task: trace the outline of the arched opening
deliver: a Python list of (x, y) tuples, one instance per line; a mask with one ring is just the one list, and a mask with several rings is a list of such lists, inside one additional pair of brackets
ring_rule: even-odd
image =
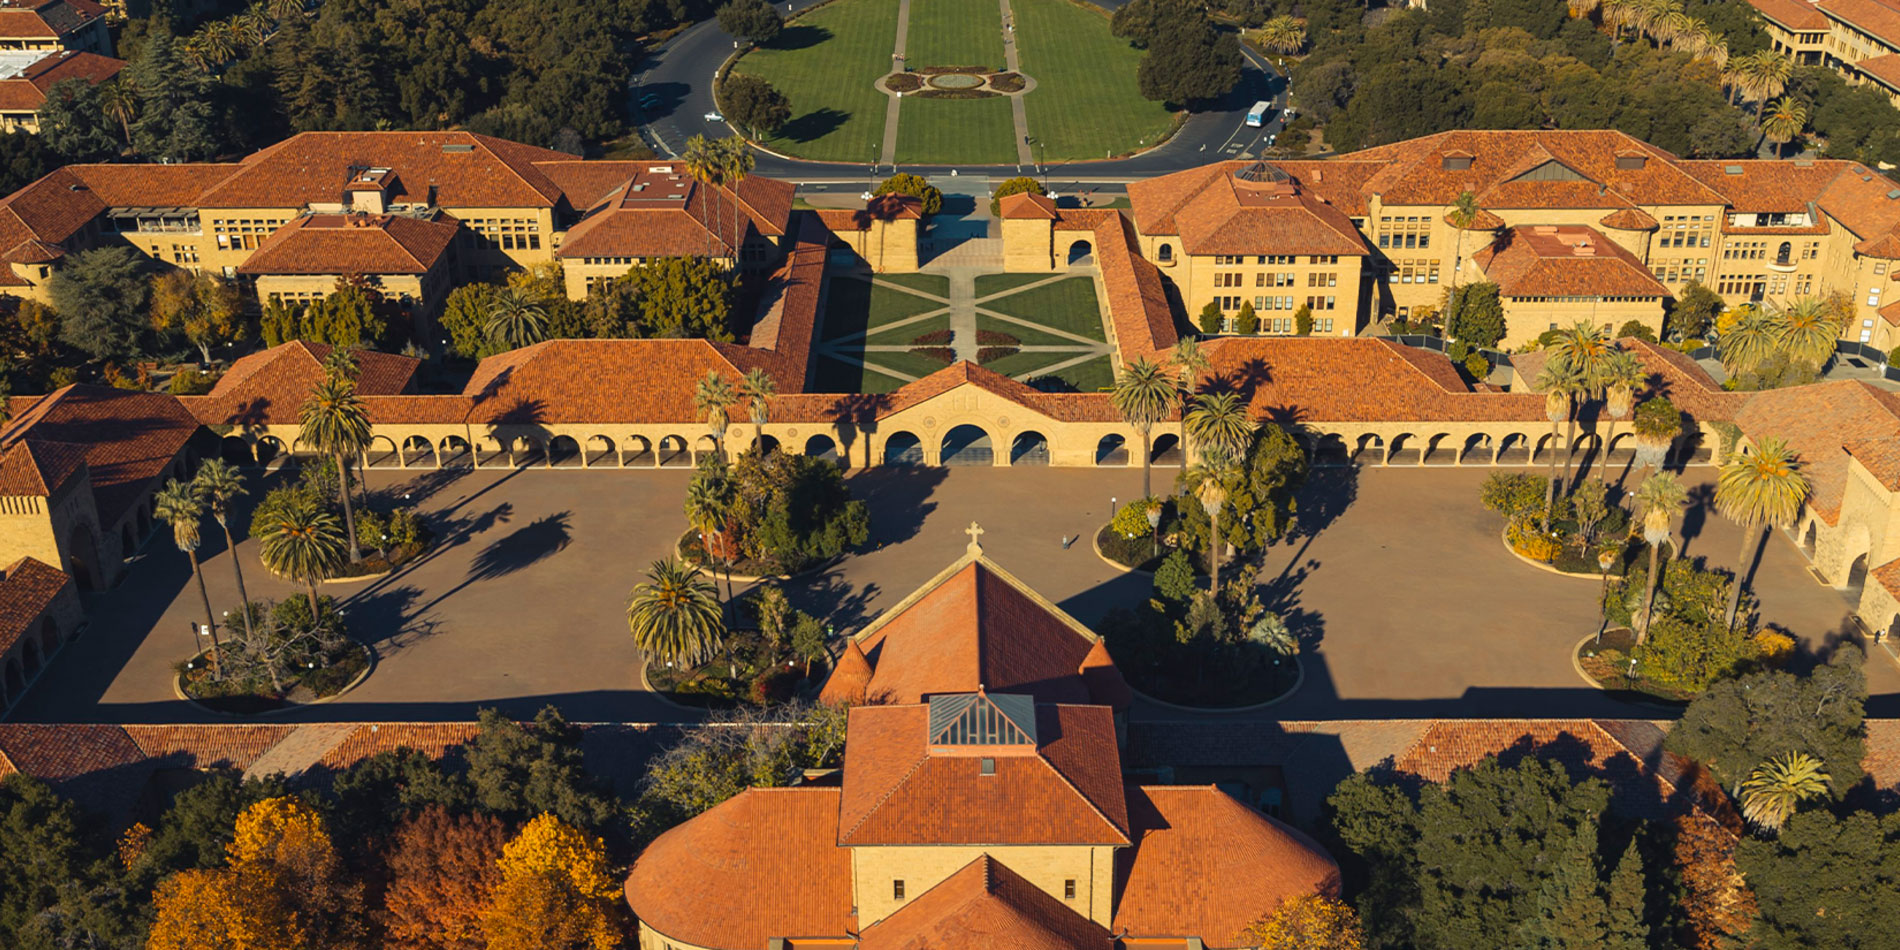
[(477, 439), (472, 449), (475, 467), (491, 466), (500, 463), (511, 462), (510, 455), (511, 447), (507, 446), (497, 437), (485, 437)]
[(1553, 452), (1562, 452), (1562, 441), (1559, 436), (1547, 434), (1539, 438), (1530, 460), (1530, 464), (1541, 465), (1546, 465), (1550, 463)]
[(1467, 437), (1464, 441), (1458, 460), (1459, 464), (1488, 464), (1492, 458), (1492, 440), (1489, 434), (1480, 433)]
[(580, 445), (577, 439), (568, 435), (556, 435), (548, 443), (549, 467), (581, 468), (584, 463)]
[(691, 467), (694, 461), (684, 438), (678, 435), (669, 435), (662, 439), (658, 448), (658, 467)]
[(21, 697), (25, 689), (25, 674), (17, 657), (7, 657), (5, 671), (5, 688), (9, 704), (17, 702)]
[(1673, 443), (1670, 458), (1676, 459), (1680, 465), (1707, 465), (1713, 463), (1714, 447), (1706, 442), (1699, 431), (1692, 429)]
[(1786, 266), (1791, 263), (1792, 255), (1792, 249), (1791, 242), (1783, 241), (1778, 246), (1774, 263), (1779, 266)]
[(1426, 465), (1451, 465), (1457, 462), (1458, 454), (1455, 448), (1457, 444), (1451, 435), (1442, 433), (1431, 436), (1420, 459), (1420, 463)]
[(1050, 457), (1047, 439), (1041, 433), (1030, 431), (1018, 434), (1012, 441), (1010, 461), (1011, 466), (1020, 466), (1048, 465)]
[(1076, 240), (1070, 245), (1067, 255), (1067, 262), (1070, 267), (1092, 265), (1092, 246), (1088, 240)]
[(102, 578), (98, 575), (99, 563), (96, 544), (92, 534), (83, 524), (74, 527), (68, 538), (65, 551), (68, 571), (82, 591), (92, 591), (100, 589), (103, 585)]
[(886, 440), (883, 456), (885, 465), (898, 466), (913, 466), (923, 464), (924, 456), (921, 442), (916, 435), (906, 431), (892, 433)]
[(233, 435), (223, 437), (220, 441), (220, 457), (226, 462), (236, 465), (249, 465), (254, 464), (256, 460), (249, 442), (241, 437)]
[(367, 468), (401, 468), (403, 463), (397, 445), (393, 439), (387, 436), (375, 435), (372, 439), (364, 454), (365, 463)]
[(1419, 438), (1409, 433), (1395, 436), (1387, 453), (1386, 465), (1416, 465), (1420, 463)]
[(719, 441), (710, 435), (699, 436), (693, 447), (693, 458), (695, 462), (709, 454), (719, 454), (720, 446)]
[(450, 435), (441, 440), (438, 453), (438, 465), (445, 468), (452, 466), (472, 466), (474, 461), (468, 441), (464, 437)]
[(1110, 434), (1102, 437), (1098, 442), (1093, 463), (1098, 466), (1125, 466), (1129, 464), (1129, 453), (1124, 435)]
[(547, 456), (543, 444), (526, 436), (521, 436), (510, 439), (508, 453), (512, 465), (525, 468), (542, 464)]
[(1817, 530), (1816, 521), (1810, 517), (1801, 535), (1799, 546), (1804, 555), (1810, 559), (1814, 557), (1817, 538)]
[(404, 467), (427, 464), (434, 466), (438, 464), (433, 443), (426, 437), (419, 435), (411, 435), (403, 440), (401, 447), (402, 455), (402, 463)]
[(48, 658), (57, 653), (60, 643), (60, 637), (57, 625), (52, 617), (42, 617), (38, 637), (41, 650)]
[(583, 466), (588, 467), (604, 466), (611, 467), (617, 463), (617, 454), (612, 439), (603, 435), (593, 435), (586, 440)]
[(1497, 465), (1528, 465), (1530, 460), (1530, 438), (1523, 433), (1512, 433), (1505, 436), (1499, 445), (1495, 461)]
[(804, 454), (809, 457), (822, 459), (836, 463), (840, 461), (837, 443), (830, 436), (821, 434), (809, 437), (804, 446)]
[(1594, 475), (1596, 466), (1601, 464), (1601, 437), (1595, 433), (1585, 433), (1577, 439), (1574, 457), (1577, 473), (1576, 477), (1580, 479), (1587, 474)]
[(1863, 595), (1869, 570), (1867, 553), (1861, 553), (1850, 565), (1846, 581), (1841, 591), (1851, 606), (1858, 606)]
[(1636, 437), (1631, 433), (1625, 432), (1617, 435), (1611, 444), (1606, 457), (1606, 463), (1614, 468), (1626, 467), (1636, 460)]
[(1347, 464), (1350, 460), (1350, 451), (1346, 442), (1339, 433), (1326, 433), (1320, 437), (1313, 451), (1314, 465), (1339, 466)]
[(1183, 462), (1183, 451), (1179, 435), (1174, 433), (1164, 433), (1153, 438), (1150, 457), (1151, 463), (1156, 466), (1180, 466)]
[(1384, 440), (1377, 434), (1368, 433), (1360, 436), (1355, 445), (1351, 458), (1355, 463), (1374, 464), (1381, 464), (1384, 460)]
[(1174, 257), (1174, 253), (1172, 245), (1168, 243), (1162, 243), (1157, 248), (1157, 261), (1165, 264), (1173, 262)]
[(265, 435), (258, 438), (254, 448), (254, 454), (258, 464), (268, 466), (275, 462), (280, 462), (290, 454), (287, 447), (281, 440), (273, 436)]
[(627, 438), (623, 451), (622, 465), (628, 467), (656, 467), (658, 461), (652, 443), (641, 435), (632, 435)]
[(767, 434), (762, 437), (758, 443), (762, 454), (769, 454), (779, 450), (780, 446), (779, 440), (774, 436)]
[(21, 642), (21, 654), (23, 661), (25, 678), (29, 681), (36, 677), (43, 665), (43, 656), (37, 644), (31, 639), (27, 639)]
[(966, 424), (953, 427), (946, 433), (940, 446), (940, 464), (947, 466), (977, 466), (994, 464), (993, 447), (988, 433), (978, 426)]

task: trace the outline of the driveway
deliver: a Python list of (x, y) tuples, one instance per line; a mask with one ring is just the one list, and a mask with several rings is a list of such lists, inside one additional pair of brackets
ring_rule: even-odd
[[(377, 647), (380, 665), (363, 685), (338, 701), (289, 713), (284, 721), (469, 720), (484, 705), (525, 717), (549, 702), (581, 721), (678, 721), (690, 715), (641, 690), (623, 615), (629, 590), (686, 528), (680, 509), (686, 471), (372, 472), (369, 486), (389, 498), (407, 492), (441, 533), (442, 543), (424, 559), (387, 578), (324, 586), (344, 601), (354, 630)], [(1312, 641), (1306, 684), (1297, 696), (1260, 716), (1309, 719), (1445, 716), (1654, 716), (1655, 710), (1612, 702), (1576, 680), (1565, 651), (1590, 629), (1597, 582), (1551, 575), (1521, 564), (1500, 546), (1497, 521), (1474, 501), (1485, 470), (1367, 469), (1352, 478), (1330, 473), (1309, 491), (1302, 510), (1324, 529), (1271, 550), (1263, 577), (1272, 599)], [(1133, 469), (878, 469), (851, 477), (854, 490), (872, 505), (873, 538), (866, 551), (792, 585), (793, 600), (845, 632), (857, 629), (962, 555), (974, 519), (989, 556), (1086, 623), (1148, 595), (1148, 578), (1119, 572), (1094, 556), (1087, 536), (1141, 485)], [(220, 722), (173, 697), (170, 666), (190, 649), (189, 624), (201, 611), (186, 561), (161, 529), (119, 588), (89, 597), (90, 629), (62, 652), (13, 716), (14, 721)], [(1777, 535), (1756, 575), (1767, 616), (1818, 643), (1842, 627), (1848, 608), (1837, 593), (1811, 580), (1794, 545)], [(1691, 513), (1687, 554), (1726, 564), (1740, 540), (1725, 522)], [(237, 603), (228, 554), (214, 528), (206, 533), (205, 576), (218, 609)], [(252, 596), (282, 599), (297, 590), (263, 572), (252, 540), (238, 545)], [(1900, 673), (1878, 652), (1868, 671), (1875, 693), (1900, 694)]]

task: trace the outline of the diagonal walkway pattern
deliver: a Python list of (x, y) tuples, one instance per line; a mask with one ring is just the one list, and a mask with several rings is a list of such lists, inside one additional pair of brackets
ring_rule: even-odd
[[(1018, 162), (1019, 166), (1034, 164), (1033, 157), (1028, 141), (1028, 131), (1024, 95), (1010, 96)], [(1003, 37), (1006, 69), (1021, 76), (1021, 71), (1013, 26), (1013, 14), (1008, 0), (998, 0), (1004, 29)]]

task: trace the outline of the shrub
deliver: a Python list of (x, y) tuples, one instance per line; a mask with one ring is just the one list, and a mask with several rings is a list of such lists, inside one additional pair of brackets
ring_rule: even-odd
[(757, 705), (770, 705), (790, 701), (802, 676), (798, 668), (775, 665), (760, 673), (750, 684), (748, 694), (750, 701)]
[(1744, 629), (1730, 629), (1721, 621), (1698, 623), (1674, 614), (1658, 614), (1650, 625), (1647, 640), (1631, 652), (1638, 662), (1638, 673), (1646, 679), (1690, 692), (1701, 692), (1717, 679), (1746, 671), (1759, 657), (1757, 645)]
[(1121, 537), (1132, 539), (1149, 537), (1153, 530), (1149, 525), (1147, 514), (1151, 504), (1147, 499), (1128, 502), (1118, 511), (1111, 523), (1112, 530)]
[(1295, 312), (1294, 319), (1296, 336), (1311, 336), (1314, 326), (1314, 321), (1310, 306), (1303, 305)]
[(991, 74), (988, 78), (990, 88), (1000, 92), (1016, 92), (1024, 89), (1025, 81), (1020, 74), (1008, 72)]
[(1541, 532), (1536, 525), (1526, 522), (1511, 524), (1507, 529), (1507, 538), (1512, 548), (1520, 554), (1533, 560), (1545, 563), (1553, 562), (1563, 550), (1559, 539)]
[(1547, 347), (1561, 338), (1564, 331), (1557, 329), (1552, 329), (1546, 331), (1538, 336), (1536, 341), (1539, 348)]
[(203, 395), (210, 392), (217, 380), (217, 375), (203, 372), (191, 367), (187, 367), (178, 371), (170, 380), (168, 390), (172, 395), (185, 396)]
[(1491, 370), (1491, 364), (1481, 352), (1473, 351), (1464, 358), (1463, 365), (1467, 373), (1475, 380), (1481, 380), (1488, 376)]
[(1154, 575), (1153, 591), (1157, 598), (1173, 602), (1184, 602), (1196, 592), (1195, 572), (1187, 551), (1177, 548), (1164, 559)]
[(1020, 345), (1020, 340), (1012, 335), (997, 330), (979, 329), (977, 333), (977, 343), (984, 346), (1016, 346)]
[(1244, 302), (1234, 321), (1235, 332), (1247, 335), (1256, 334), (1259, 328), (1259, 320), (1251, 302)]
[(950, 344), (954, 337), (954, 331), (947, 329), (941, 329), (922, 334), (916, 337), (911, 341), (914, 346), (942, 346)]
[(1754, 637), (1754, 645), (1761, 660), (1768, 665), (1779, 667), (1794, 654), (1795, 641), (1791, 636), (1773, 629), (1759, 631)]
[(1621, 326), (1617, 332), (1618, 338), (1633, 338), (1652, 343), (1659, 342), (1656, 334), (1645, 324), (1637, 320), (1630, 320)]
[(1480, 500), (1482, 506), (1514, 523), (1526, 520), (1542, 512), (1548, 485), (1544, 477), (1526, 473), (1494, 472), (1481, 485)]
[(941, 362), (947, 365), (955, 362), (956, 358), (954, 350), (948, 347), (914, 347), (908, 351), (913, 355)]
[(913, 73), (901, 73), (887, 77), (886, 86), (893, 91), (900, 92), (910, 92), (922, 87), (924, 81), (922, 77)]
[(1018, 348), (1013, 346), (992, 346), (981, 348), (978, 353), (978, 360), (979, 364), (988, 363), (1009, 356), (1014, 355), (1019, 352)]
[(1900, 346), (1896, 346), (1888, 355), (1888, 365), (1893, 367), (1900, 368)]
[(1201, 310), (1197, 320), (1200, 331), (1207, 334), (1215, 334), (1222, 331), (1224, 320), (1222, 312), (1217, 302), (1209, 301)]

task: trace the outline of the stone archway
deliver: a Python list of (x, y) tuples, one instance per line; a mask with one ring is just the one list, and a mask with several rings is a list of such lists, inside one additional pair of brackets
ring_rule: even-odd
[(1015, 436), (1011, 444), (1010, 465), (1015, 466), (1046, 466), (1050, 463), (1049, 440), (1039, 432), (1026, 431)]
[(1075, 240), (1069, 247), (1067, 254), (1067, 263), (1069, 267), (1088, 266), (1093, 265), (1092, 244), (1086, 240)]
[(450, 435), (443, 438), (438, 446), (438, 467), (463, 466), (474, 466), (474, 457), (467, 439), (459, 436)]
[(946, 432), (940, 445), (940, 464), (946, 466), (984, 466), (994, 464), (994, 452), (992, 440), (987, 431), (973, 424), (962, 424), (951, 428)]
[(1502, 466), (1515, 466), (1528, 465), (1531, 459), (1530, 438), (1523, 433), (1510, 433), (1503, 438), (1496, 453), (1495, 464)]
[(404, 467), (414, 465), (419, 466), (426, 462), (435, 467), (441, 467), (433, 444), (426, 436), (412, 435), (403, 440), (401, 446), (401, 460)]
[(590, 468), (599, 466), (612, 467), (618, 464), (618, 454), (612, 439), (608, 436), (596, 434), (587, 438), (584, 446), (583, 466)]
[(1863, 552), (1850, 563), (1845, 582), (1841, 590), (1850, 605), (1858, 606), (1864, 592), (1869, 572), (1869, 559), (1867, 554)]
[(628, 436), (624, 447), (621, 464), (625, 467), (657, 467), (658, 459), (652, 443), (643, 436), (637, 434)]
[(92, 532), (86, 525), (76, 525), (69, 534), (65, 551), (68, 572), (75, 580), (81, 591), (95, 591), (103, 588), (102, 566), (99, 561), (98, 548)]
[(25, 690), (26, 677), (18, 656), (10, 656), (6, 658), (4, 677), (5, 691), (10, 703), (17, 703), (21, 698)]
[(38, 639), (42, 653), (49, 658), (57, 653), (61, 643), (58, 625), (51, 616), (42, 618), (39, 626)]
[(1386, 456), (1386, 465), (1420, 465), (1421, 455), (1418, 436), (1408, 433), (1403, 433), (1394, 437)]
[(585, 459), (579, 440), (572, 436), (563, 434), (554, 436), (549, 440), (547, 452), (548, 456), (548, 467), (571, 468), (584, 467)]
[(1129, 464), (1130, 453), (1125, 438), (1119, 434), (1108, 434), (1099, 439), (1094, 456), (1094, 464), (1098, 466), (1125, 466)]
[(1180, 436), (1175, 433), (1163, 433), (1154, 437), (1150, 452), (1150, 463), (1158, 467), (1180, 467), (1183, 463), (1183, 452)]
[(31, 637), (21, 641), (20, 648), (20, 654), (22, 659), (24, 676), (27, 681), (31, 681), (36, 677), (43, 667), (44, 657), (37, 643)]
[(1441, 432), (1430, 437), (1420, 458), (1420, 465), (1452, 465), (1458, 462), (1458, 452), (1454, 447), (1456, 443), (1453, 436)]
[(924, 455), (921, 440), (913, 433), (906, 431), (900, 431), (891, 434), (885, 441), (882, 464), (890, 466), (915, 466), (924, 464)]
[(809, 457), (822, 459), (836, 463), (841, 461), (837, 443), (828, 435), (820, 434), (809, 437), (806, 441), (804, 447), (804, 454)]
[(390, 437), (382, 435), (374, 435), (364, 453), (363, 460), (364, 468), (403, 468), (404, 461), (396, 442)]
[(1383, 464), (1385, 460), (1385, 444), (1382, 437), (1373, 433), (1366, 433), (1359, 437), (1351, 457), (1353, 462), (1368, 464)]
[(684, 437), (677, 435), (667, 435), (660, 441), (657, 452), (658, 460), (658, 467), (693, 467), (693, 458)]
[(249, 442), (240, 436), (229, 435), (220, 439), (220, 456), (227, 462), (237, 465), (247, 466), (256, 463), (256, 458)]
[(1478, 464), (1489, 464), (1492, 460), (1492, 437), (1484, 432), (1467, 437), (1464, 441), (1457, 463), (1463, 465)]

